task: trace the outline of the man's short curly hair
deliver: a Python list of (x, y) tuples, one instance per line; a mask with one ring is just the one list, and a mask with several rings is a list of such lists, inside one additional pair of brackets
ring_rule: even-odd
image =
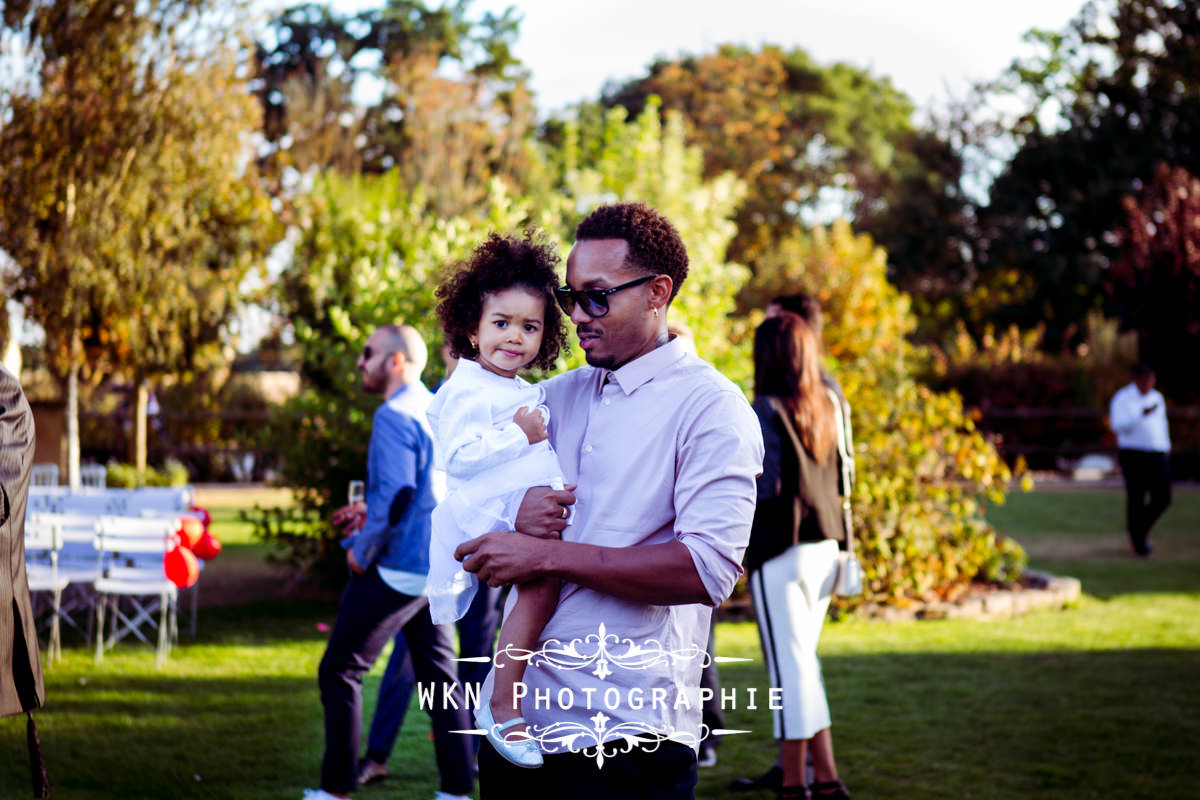
[(592, 211), (576, 228), (575, 240), (624, 239), (629, 247), (626, 265), (639, 271), (652, 274), (666, 274), (672, 281), (671, 301), (676, 296), (688, 274), (688, 258), (686, 248), (675, 226), (656, 210), (641, 201), (600, 206)]
[(485, 295), (516, 287), (524, 288), (545, 299), (543, 337), (537, 356), (528, 366), (543, 369), (552, 369), (560, 352), (567, 347), (567, 334), (561, 313), (554, 297), (554, 290), (559, 284), (557, 267), (560, 260), (553, 246), (531, 230), (519, 237), (493, 233), (477, 247), (468, 260), (449, 267), (436, 292), (439, 303), (436, 311), (452, 356), (476, 359), (479, 351), (470, 341), (479, 329)]

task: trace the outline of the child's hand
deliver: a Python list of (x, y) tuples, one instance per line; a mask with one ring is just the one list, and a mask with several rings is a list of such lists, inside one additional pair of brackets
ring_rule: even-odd
[(513, 420), (525, 433), (531, 445), (547, 439), (548, 435), (544, 419), (539, 410), (526, 407), (521, 407), (516, 413)]

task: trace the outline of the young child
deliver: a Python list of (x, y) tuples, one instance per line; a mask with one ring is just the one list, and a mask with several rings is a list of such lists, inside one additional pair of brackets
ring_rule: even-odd
[[(562, 486), (561, 469), (547, 438), (548, 411), (542, 403), (542, 390), (516, 375), (524, 367), (550, 368), (566, 343), (566, 330), (552, 293), (558, 283), (557, 258), (551, 246), (528, 235), (520, 238), (492, 234), (436, 291), (440, 301), (437, 311), (451, 354), (460, 359), (451, 376), (438, 391), (427, 411), (439, 461), (447, 476), (447, 495), (433, 512), (427, 592), (434, 623), (445, 624), (464, 615), (477, 589), (477, 577), (464, 571), (452, 555), (459, 544), (488, 532), (515, 529), (509, 513), (530, 486)], [(490, 702), (476, 710), (476, 719), (499, 754), (520, 767), (541, 766), (541, 751), (530, 735), (514, 699), (514, 688), (523, 678), (526, 662), (503, 657), (505, 647), (535, 651), (540, 633), (556, 608), (560, 586), (556, 579), (521, 585), (515, 605), (501, 627)]]

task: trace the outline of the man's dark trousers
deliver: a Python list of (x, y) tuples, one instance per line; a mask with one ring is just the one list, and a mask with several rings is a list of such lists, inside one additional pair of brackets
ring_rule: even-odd
[(1169, 457), (1168, 453), (1127, 449), (1123, 449), (1119, 451), (1119, 462), (1124, 478), (1126, 493), (1126, 509), (1127, 529), (1131, 544), (1137, 554), (1145, 555), (1149, 553), (1149, 532), (1153, 525), (1171, 503), (1171, 486), (1169, 468)]
[[(480, 800), (529, 800), (533, 798), (568, 798), (578, 800), (693, 800), (697, 778), (696, 755), (690, 747), (672, 741), (662, 742), (654, 751), (636, 746), (628, 753), (620, 752), (604, 759), (603, 766), (597, 766), (596, 757), (585, 752), (545, 754), (543, 767), (535, 769), (519, 768), (502, 758), (488, 742), (484, 741), (479, 748)], [(624, 750), (625, 745), (613, 743), (609, 749)]]
[[(457, 684), (454, 645), (444, 627), (435, 626), (430, 618), (427, 598), (404, 595), (388, 587), (373, 566), (363, 574), (351, 576), (344, 592), (337, 618), (319, 669), (319, 685), (324, 709), (326, 746), (322, 767), (321, 789), (334, 793), (349, 793), (356, 788), (355, 774), (361, 734), (362, 700), (362, 680), (388, 641), (402, 628), (409, 647), (417, 682), (438, 686)], [(428, 711), (433, 727), (435, 753), (442, 791), (451, 794), (470, 794), (474, 788), (469, 737), (449, 731), (471, 729), (460, 686), (455, 686), (453, 703), (434, 702)]]
[[(415, 682), (411, 658), (403, 635), (395, 637), (392, 653), (382, 678), (368, 739), (368, 755), (380, 763), (386, 763), (393, 748), (408, 708)], [(501, 613), (500, 597), (502, 589), (480, 584), (473, 600), (466, 613), (456, 624), (459, 641), (459, 654), (461, 658), (493, 656), (496, 635)], [(465, 687), (482, 684), (492, 666), (490, 662), (460, 661), (458, 665), (459, 681)], [(472, 749), (477, 749), (481, 737), (471, 736)]]

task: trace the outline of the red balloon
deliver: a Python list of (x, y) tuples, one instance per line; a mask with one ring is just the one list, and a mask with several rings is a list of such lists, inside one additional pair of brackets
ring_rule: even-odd
[(199, 565), (196, 558), (190, 550), (182, 547), (176, 547), (164, 554), (164, 571), (168, 579), (179, 588), (189, 588), (197, 582), (199, 574)]
[(200, 520), (194, 517), (189, 516), (185, 516), (180, 518), (177, 532), (180, 538), (180, 542), (181, 546), (191, 549), (197, 544), (205, 532), (204, 526)]
[(192, 550), (197, 558), (207, 561), (214, 559), (220, 552), (222, 548), (221, 542), (209, 532), (205, 532)]
[(199, 516), (199, 517), (204, 529), (207, 531), (211, 524), (211, 515), (209, 511), (202, 507), (194, 505), (188, 509), (192, 512)]

